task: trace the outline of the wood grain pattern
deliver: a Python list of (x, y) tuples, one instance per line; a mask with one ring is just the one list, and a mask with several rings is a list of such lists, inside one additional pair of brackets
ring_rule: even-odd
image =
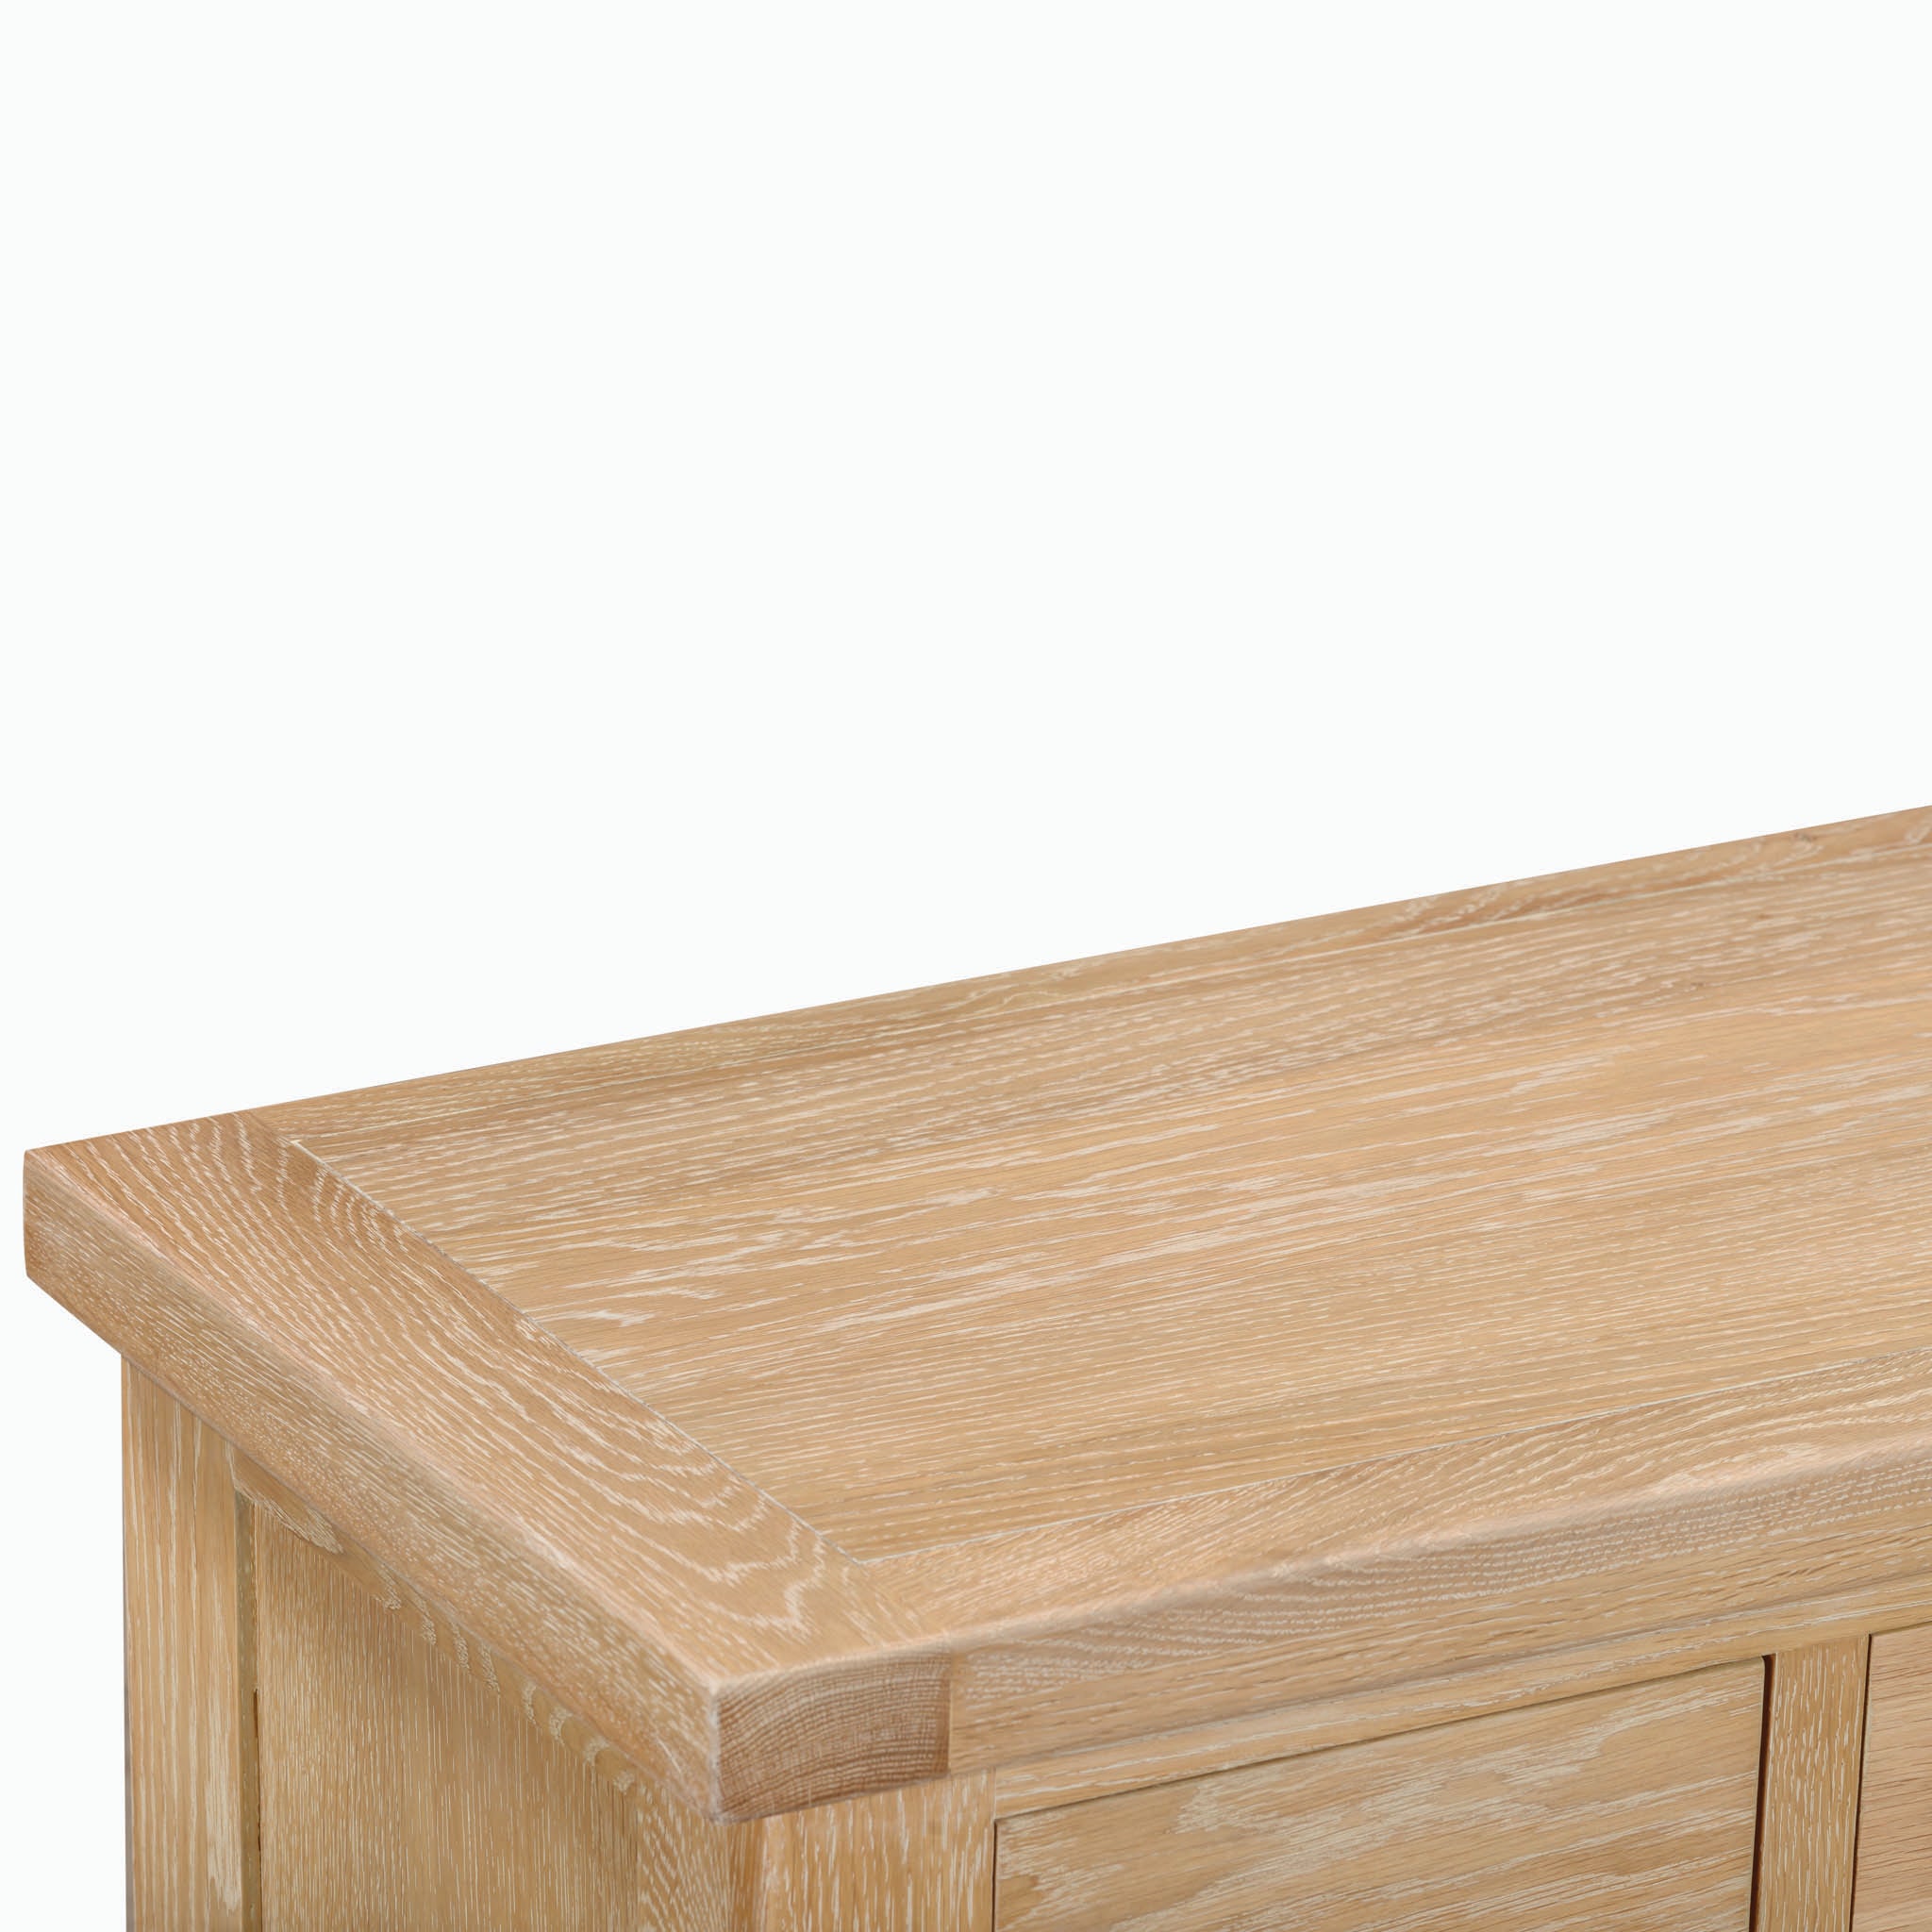
[(750, 1880), (747, 1829), (705, 1821), (646, 1787), (629, 1797), (601, 1780), (381, 1608), (322, 1555), (270, 1519), (258, 1533), (263, 1932), (738, 1932), (737, 1907)]
[(1830, 1596), (1803, 1598), (1770, 1607), (1658, 1627), (1631, 1635), (1420, 1675), (1387, 1686), (1371, 1686), (1302, 1700), (1219, 1723), (1131, 1737), (1120, 1742), (1003, 1762), (994, 1775), (995, 1813), (1006, 1817), (1480, 1716), (1641, 1683), (1657, 1682), (1724, 1664), (1764, 1659), (1780, 1651), (1870, 1641), (1873, 1635), (1922, 1625), (1932, 1604), (1932, 1578), (1914, 1577)]
[(991, 1932), (993, 1828), (991, 1780), (982, 1775), (914, 1786), (770, 1819), (759, 1827), (761, 1861), (756, 1932)]
[(1914, 1355), (1341, 1469), (1293, 1481), (971, 1542), (874, 1566), (956, 1648), (950, 1761), (957, 1772), (1245, 1715), (1295, 1701), (1419, 1682), (1447, 1668), (1497, 1664), (1716, 1620), (1756, 1633), (1801, 1605), (1807, 1620), (1866, 1594), (1923, 1605), (1932, 1570), (1932, 1357)]
[[(1714, 1620), (1474, 1667), (1458, 1667), (1390, 1685), (1344, 1690), (1212, 1724), (1129, 1738), (1121, 1742), (1004, 1762), (994, 1774), (994, 1813), (1005, 1818), (1507, 1711), (1692, 1674), (1722, 1664), (1763, 1657), (1778, 1639), (1780, 1618), (1752, 1618)], [(1890, 1602), (1863, 1594), (1842, 1611), (1862, 1631), (1883, 1619), (1915, 1620), (1929, 1591), (1922, 1581)], [(1783, 1612), (1790, 1626), (1809, 1632), (1819, 1627), (1812, 1606)]]
[(494, 1658), (364, 1556), (242, 1460), (258, 1509), (264, 1839), (268, 1932), (414, 1928), (448, 1932), (487, 1924), (495, 1932), (637, 1927), (642, 1932), (988, 1932), (993, 1830), (988, 1777), (912, 1786), (742, 1825), (712, 1822), (638, 1779), (607, 1749), (587, 1748), (580, 1731), (527, 1701)]
[(1851, 1923), (1870, 1640), (1854, 1638), (1776, 1653), (1769, 1661), (1755, 1932), (1846, 1932)]
[(1487, 1932), (1742, 1931), (1749, 1911), (1763, 1670), (1747, 1663), (1659, 1685), (1629, 1689), (1003, 1822), (999, 1828), (996, 1921), (1001, 1932), (1224, 1932), (1292, 1926), (1319, 1932), (1432, 1932), (1478, 1924)]
[(555, 1699), (512, 1659), (501, 1655), (465, 1628), (450, 1610), (384, 1564), (287, 1488), (229, 1445), (229, 1465), (238, 1495), (321, 1553), (342, 1578), (353, 1584), (449, 1663), (481, 1684), (586, 1768), (623, 1792), (636, 1789), (641, 1774), (615, 1745)]
[(1031, 1013), (1187, 992), (1263, 962), (1322, 957), (1605, 905), (1622, 905), (1699, 887), (1805, 878), (1825, 866), (1836, 872), (1915, 849), (1932, 841), (1932, 807), (1451, 892), (824, 1007), (291, 1102), (260, 1111), (276, 1132), (330, 1150), (366, 1133), (385, 1138), (419, 1125), (434, 1133), (465, 1116), (570, 1115), (651, 1086), (791, 1059), (950, 1041), (983, 1023), (1001, 1024)]
[(1650, 1656), (1668, 1666), (1867, 1608), (1932, 1610), (1932, 810), (1546, 880), (52, 1149), (28, 1158), (28, 1247), (34, 1275), (273, 1473), (451, 1644), (470, 1640), (592, 1756), (608, 1750), (716, 1817), (748, 1817), (1205, 1727), (1268, 1725), (1331, 1704), (1336, 1725), (1532, 1694)]
[(1876, 1636), (1872, 1642), (1853, 1932), (1932, 1932), (1932, 1625)]
[(1926, 1342), (1920, 1226), (1891, 1205), (1932, 1185), (1932, 988), (1925, 962), (1932, 857), (1918, 849), (1850, 872), (1661, 895), (1349, 954), (1259, 967), (1173, 999), (1047, 1012), (924, 1047), (760, 1068), (572, 1116), (466, 1122), (448, 1138), (327, 1146), (328, 1160), (500, 1292), (848, 1550), (867, 1558), (1774, 1375)]
[[(944, 1674), (928, 1659), (896, 1653), (898, 1615), (850, 1560), (307, 1156), (236, 1115), (36, 1153), (28, 1160), (29, 1260), (35, 1277), (127, 1354), (156, 1370), (235, 1441), (392, 1567), (411, 1576), (647, 1770), (703, 1807), (723, 1813), (775, 1807), (944, 1770)], [(725, 1715), (756, 1748), (720, 1758)]]
[(230, 1485), (225, 1443), (144, 1375), (129, 1368), (124, 1374), (124, 1481), (128, 1800), (128, 1924), (133, 1932), (259, 1932), (251, 1542), (246, 1516)]

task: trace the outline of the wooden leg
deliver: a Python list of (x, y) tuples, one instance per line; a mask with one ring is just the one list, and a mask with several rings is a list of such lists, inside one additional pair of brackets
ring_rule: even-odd
[(707, 1821), (644, 1783), (618, 1785), (540, 1722), (518, 1694), (453, 1660), (440, 1632), (405, 1604), (385, 1607), (337, 1563), (264, 1513), (257, 1519), (265, 1932), (734, 1932), (731, 1899), (745, 1830)]
[(993, 1827), (991, 1777), (978, 1774), (918, 1786), (769, 1819), (762, 1827), (757, 1932), (991, 1932)]
[(253, 1700), (253, 1602), (248, 1509), (235, 1496), (223, 1441), (146, 1377), (128, 1368), (124, 1374), (124, 1514), (128, 1804), (128, 1921), (133, 1932), (257, 1932), (259, 1919)]
[(993, 1825), (990, 1777), (962, 1777), (745, 1824), (713, 1824), (647, 1784), (618, 1776), (520, 1681), (503, 1680), (487, 1652), (451, 1656), (463, 1640), (400, 1596), (379, 1601), (367, 1581), (236, 1491), (227, 1444), (151, 1381), (129, 1370), (125, 1382), (130, 1924), (134, 1932), (991, 1932)]
[(643, 1781), (614, 1780), (608, 1764), (531, 1704), (479, 1648), (461, 1665), (448, 1652), (462, 1639), (398, 1596), (386, 1605), (344, 1564), (263, 1511), (257, 1520), (265, 1929), (269, 1932), (991, 1932), (991, 1780), (968, 1777), (741, 1825), (711, 1823)]
[(1770, 1662), (1755, 1932), (1845, 1932), (1851, 1923), (1870, 1640), (1859, 1637), (1776, 1654)]

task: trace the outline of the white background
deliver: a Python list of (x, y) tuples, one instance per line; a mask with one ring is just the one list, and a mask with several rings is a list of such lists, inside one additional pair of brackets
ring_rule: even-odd
[[(1114, 5), (541, 7), (15, 0), (0, 26), (0, 612), (5, 665), (7, 1139), (15, 1146), (1932, 800), (1932, 23), (1921, 5)], [(121, 1912), (116, 1378), (109, 1355), (8, 1265), (0, 1309), (7, 1706), (0, 1862), (12, 1924), (106, 1928)]]

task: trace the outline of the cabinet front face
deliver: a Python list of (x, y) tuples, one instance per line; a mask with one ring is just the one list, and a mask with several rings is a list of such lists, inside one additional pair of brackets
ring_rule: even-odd
[(663, 1791), (498, 1656), (267, 1477), (144, 1376), (129, 1374), (126, 1442), (130, 1923), (142, 1932), (1763, 1932), (1932, 1931), (1932, 1624), (1867, 1638), (1856, 1628), (1739, 1662), (1403, 1731), (1254, 1761), (1201, 1759), (1165, 1783), (1126, 1789), (1091, 1762), (1064, 1765), (1034, 1799), (983, 1769), (739, 1824), (709, 1821)]
[(999, 1827), (995, 1924), (1002, 1932), (1253, 1932), (1291, 1926), (1311, 1932), (1413, 1932), (1480, 1924), (1489, 1932), (1619, 1931), (1745, 1932), (1750, 1913), (1764, 1672), (1752, 1662), (1008, 1820)]
[(1932, 1625), (1877, 1635), (1872, 1642), (1853, 1932), (1932, 1932)]

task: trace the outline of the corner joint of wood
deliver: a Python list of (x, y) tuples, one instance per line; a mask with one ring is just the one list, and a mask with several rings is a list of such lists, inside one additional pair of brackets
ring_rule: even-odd
[(949, 1770), (950, 1659), (941, 1654), (861, 1658), (724, 1685), (715, 1694), (715, 1752), (712, 1811), (723, 1820), (749, 1819), (944, 1777)]

